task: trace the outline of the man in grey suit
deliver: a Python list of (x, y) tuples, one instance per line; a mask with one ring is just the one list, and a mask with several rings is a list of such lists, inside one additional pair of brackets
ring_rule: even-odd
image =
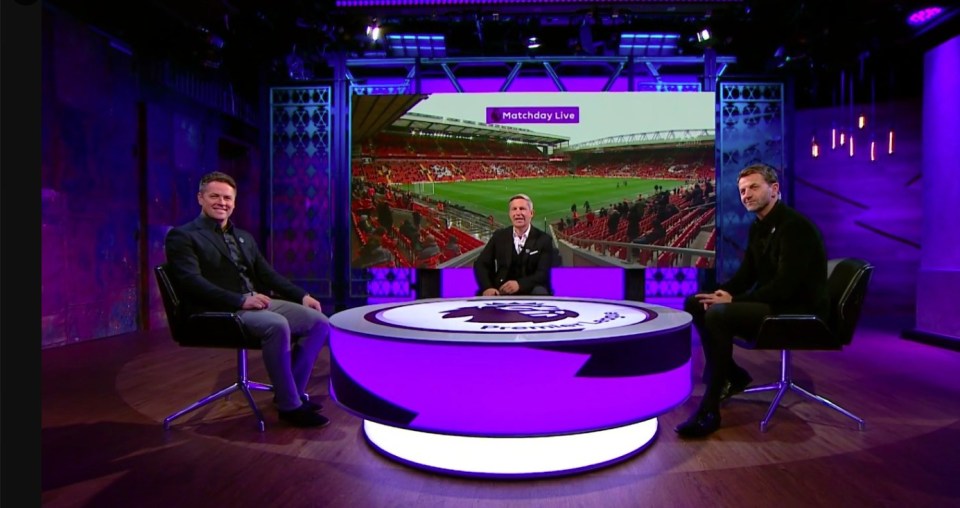
[(182, 298), (185, 312), (221, 311), (236, 312), (249, 333), (261, 339), (263, 360), (275, 393), (275, 401), (280, 420), (299, 427), (323, 427), (330, 421), (318, 413), (321, 407), (306, 396), (306, 387), (317, 358), (329, 336), (330, 326), (319, 301), (276, 271), (261, 254), (252, 235), (234, 225), (229, 219), (234, 210), (237, 185), (232, 177), (219, 171), (204, 176), (201, 180), (197, 197), (202, 212), (195, 220), (170, 230), (165, 239), (165, 252), (171, 276)]
[(509, 215), (512, 225), (495, 231), (477, 258), (474, 263), (474, 272), (479, 289), (478, 293), (483, 296), (538, 295), (552, 295), (551, 272), (554, 248), (552, 238), (542, 230), (532, 226), (532, 219), (534, 212), (532, 200), (526, 194), (516, 194), (509, 199)]

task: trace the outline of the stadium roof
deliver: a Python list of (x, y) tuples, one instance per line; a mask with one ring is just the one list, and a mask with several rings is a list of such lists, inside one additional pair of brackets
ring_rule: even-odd
[(674, 146), (707, 143), (715, 143), (715, 129), (683, 129), (619, 135), (592, 140), (565, 147), (561, 150), (567, 153), (612, 148), (620, 148), (640, 146)]
[(351, 117), (351, 131), (353, 142), (361, 143), (375, 136), (405, 114), (428, 96), (420, 94), (398, 94), (394, 95), (353, 95)]
[(439, 134), (493, 138), (503, 142), (510, 141), (555, 146), (564, 144), (569, 142), (569, 138), (545, 133), (539, 133), (526, 129), (508, 126), (492, 125), (466, 120), (455, 119), (416, 113), (408, 113), (393, 122), (391, 129), (409, 132), (421, 131)]
[(569, 138), (510, 126), (492, 125), (470, 121), (409, 112), (414, 107), (428, 96), (420, 94), (398, 94), (396, 95), (368, 95), (354, 96), (352, 110), (352, 137), (354, 143), (361, 143), (386, 130), (408, 132), (420, 131), (438, 134), (492, 138), (503, 142), (511, 141), (553, 146), (563, 145), (569, 142)]

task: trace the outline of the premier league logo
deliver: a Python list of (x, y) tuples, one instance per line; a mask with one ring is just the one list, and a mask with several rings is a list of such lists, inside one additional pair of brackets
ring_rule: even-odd
[(564, 331), (593, 331), (631, 326), (652, 319), (656, 314), (644, 309), (614, 302), (561, 299), (529, 299), (521, 297), (516, 299), (444, 299), (392, 305), (367, 314), (366, 318), (369, 322), (395, 327), (434, 332), (446, 332), (488, 334), (522, 334), (525, 340), (534, 340), (532, 334), (548, 334)]
[(443, 319), (458, 318), (468, 318), (466, 322), (495, 324), (510, 323), (543, 323), (563, 320), (570, 318), (576, 318), (580, 315), (574, 311), (562, 309), (556, 306), (540, 302), (492, 302), (480, 306), (462, 307), (441, 312)]

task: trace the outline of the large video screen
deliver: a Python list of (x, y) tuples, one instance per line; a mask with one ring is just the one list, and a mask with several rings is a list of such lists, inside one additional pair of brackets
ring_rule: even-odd
[(352, 267), (357, 268), (394, 266), (440, 268), (470, 265), (494, 230), (509, 226), (508, 199), (519, 192), (531, 196), (534, 206), (534, 225), (552, 235), (566, 264), (585, 266), (713, 268), (715, 255), (715, 95), (711, 92), (514, 92), (508, 93), (451, 93), (354, 97), (352, 116)]

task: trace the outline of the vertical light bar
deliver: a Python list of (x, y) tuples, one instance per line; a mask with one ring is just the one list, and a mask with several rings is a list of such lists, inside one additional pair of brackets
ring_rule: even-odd
[(831, 130), (831, 149), (836, 149), (837, 145), (837, 130), (834, 126)]
[(839, 144), (840, 146), (844, 146), (846, 141), (846, 137), (844, 132), (841, 131), (840, 134), (839, 140)]
[(859, 130), (864, 128), (866, 123), (866, 119), (865, 114), (861, 113), (858, 118), (858, 126)]
[(893, 154), (894, 150), (894, 131), (891, 129), (888, 134), (888, 154)]
[(876, 158), (876, 141), (872, 139), (870, 143), (870, 160), (875, 162)]
[(854, 156), (854, 138), (852, 134), (849, 137), (849, 156), (852, 157)]

